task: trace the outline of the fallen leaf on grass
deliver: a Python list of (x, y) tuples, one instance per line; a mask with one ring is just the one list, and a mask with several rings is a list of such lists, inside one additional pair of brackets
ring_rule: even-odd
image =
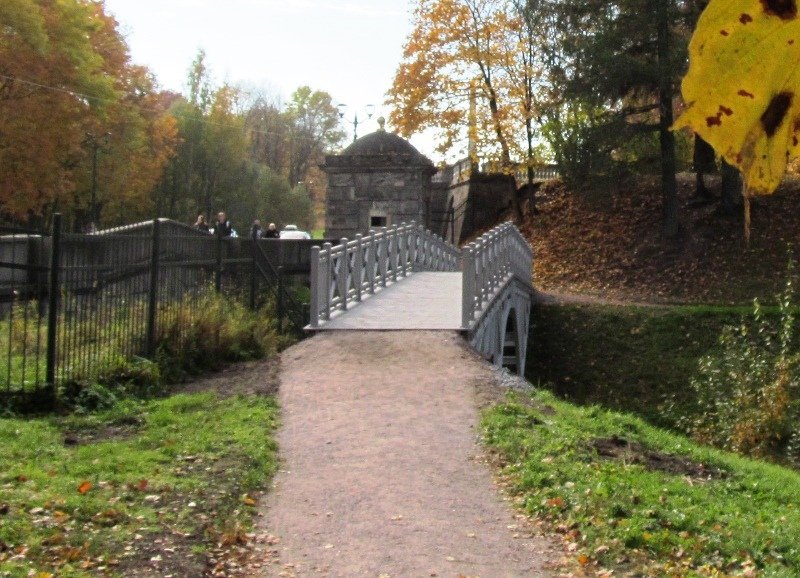
[(561, 497), (554, 497), (556, 498), (548, 499), (546, 502), (547, 506), (552, 507), (556, 507), (560, 508), (564, 506), (565, 503), (563, 498)]
[(77, 488), (78, 492), (83, 495), (87, 493), (92, 487), (92, 483), (88, 481), (83, 481)]

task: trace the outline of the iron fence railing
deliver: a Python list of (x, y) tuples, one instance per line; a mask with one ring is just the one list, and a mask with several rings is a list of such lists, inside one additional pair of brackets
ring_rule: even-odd
[(0, 226), (0, 407), (43, 409), (55, 400), (57, 386), (75, 380), (92, 380), (134, 356), (153, 356), (160, 337), (168, 327), (177, 343), (187, 334), (206, 297), (220, 292), (256, 308), (271, 300), (276, 305), (279, 328), (301, 334), (304, 321), (303, 306), (285, 287), (282, 265), (273, 265), (265, 246), (279, 241), (213, 236), (165, 218), (90, 234), (61, 234), (60, 217), (56, 215), (51, 233)]
[[(23, 406), (26, 396), (37, 398), (52, 398), (52, 388), (48, 387), (48, 378), (54, 370), (54, 348), (50, 345), (48, 325), (52, 322), (48, 300), (50, 250), (49, 238), (42, 235), (40, 231), (0, 226), (0, 320), (0, 385), (5, 384), (4, 393), (9, 402)], [(11, 383), (17, 384), (12, 389)]]

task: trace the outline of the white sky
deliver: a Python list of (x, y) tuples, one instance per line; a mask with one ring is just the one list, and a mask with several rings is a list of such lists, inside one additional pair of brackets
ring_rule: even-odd
[[(410, 31), (411, 7), (409, 0), (105, 0), (106, 9), (115, 16), (128, 43), (133, 61), (146, 66), (155, 74), (162, 88), (184, 92), (188, 68), (200, 48), (206, 50), (207, 64), (215, 81), (256, 87), (287, 101), (292, 92), (301, 85), (329, 92), (336, 103), (347, 103), (349, 119), (357, 112), (360, 121), (364, 119), (366, 104), (375, 104), (376, 112), (371, 121), (359, 125), (359, 137), (375, 130), (377, 117), (389, 114), (383, 103), (402, 55), (402, 47)], [(435, 162), (439, 160), (427, 138), (415, 137), (411, 142)]]

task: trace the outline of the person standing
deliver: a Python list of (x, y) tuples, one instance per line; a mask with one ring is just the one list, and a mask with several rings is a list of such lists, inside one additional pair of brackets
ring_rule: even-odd
[(215, 226), (215, 234), (219, 235), (223, 237), (231, 237), (233, 229), (231, 224), (227, 217), (225, 212), (220, 211), (217, 218), (217, 222)]
[(195, 223), (194, 228), (204, 232), (208, 232), (210, 228), (203, 214), (199, 214)]
[(277, 228), (275, 223), (269, 223), (268, 227), (264, 234), (264, 238), (275, 238), (275, 239), (279, 238), (279, 232)]
[(259, 219), (255, 219), (251, 227), (250, 234), (251, 238), (261, 239), (263, 235), (261, 224)]

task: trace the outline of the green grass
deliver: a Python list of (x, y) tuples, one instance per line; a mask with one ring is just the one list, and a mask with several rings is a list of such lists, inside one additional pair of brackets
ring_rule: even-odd
[(575, 305), (536, 305), (532, 312), (526, 377), (533, 383), (542, 383), (564, 398), (583, 404), (600, 404), (609, 408), (634, 412), (659, 425), (673, 427), (678, 418), (693, 407), (693, 400), (688, 390), (689, 379), (697, 372), (698, 360), (715, 346), (724, 325), (738, 323), (742, 316), (750, 313), (752, 307), (688, 306), (656, 308), (621, 306)]
[[(538, 392), (530, 398), (521, 395), (486, 411), (482, 423), (485, 443), (499, 455), (510, 491), (515, 495), (518, 505), (564, 536), (574, 564), (594, 571), (603, 568), (640, 576), (721, 576), (738, 575), (786, 577), (800, 575), (800, 474), (777, 466), (758, 462), (696, 445), (687, 439), (656, 428), (638, 418), (593, 407), (577, 407), (556, 399), (550, 392)], [(615, 436), (641, 444), (651, 451), (680, 456), (722, 472), (721, 478), (709, 479), (704, 476), (665, 473), (637, 464), (632, 455), (622, 458), (601, 458), (591, 444), (593, 440)]]
[[(0, 575), (23, 576), (35, 575), (87, 576), (105, 572), (122, 576), (128, 568), (150, 564), (151, 556), (162, 555), (166, 565), (174, 557), (179, 567), (205, 569), (204, 551), (227, 534), (237, 538), (251, 522), (254, 502), (247, 494), (264, 487), (276, 468), (276, 447), (271, 435), (276, 425), (277, 410), (274, 398), (261, 396), (219, 398), (213, 393), (175, 395), (165, 399), (146, 401), (124, 400), (106, 412), (37, 419), (0, 419), (0, 554)], [(171, 544), (174, 554), (166, 554)]]

